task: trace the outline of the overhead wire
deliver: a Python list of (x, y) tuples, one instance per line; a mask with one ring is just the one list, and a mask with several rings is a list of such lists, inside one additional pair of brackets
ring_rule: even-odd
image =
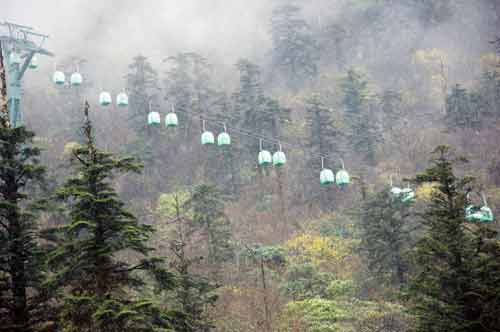
[[(197, 113), (176, 108), (175, 113), (182, 113), (191, 118), (204, 121), (208, 123), (213, 123), (218, 125), (219, 127), (224, 128), (225, 125), (228, 129), (227, 131), (229, 134), (234, 133), (251, 138), (253, 138), (259, 141), (267, 142), (277, 146), (281, 145), (281, 147), (287, 150), (296, 151), (300, 151), (305, 152), (308, 148), (306, 146), (286, 141), (279, 138), (266, 136), (254, 133), (249, 130), (240, 127), (232, 126), (228, 128), (227, 123), (213, 115), (208, 115), (205, 113)], [(326, 160), (335, 161), (339, 160), (343, 165), (343, 159), (340, 157), (335, 157), (331, 155), (325, 154), (315, 154), (318, 158), (318, 162), (322, 159)], [(200, 124), (200, 130), (202, 127)]]

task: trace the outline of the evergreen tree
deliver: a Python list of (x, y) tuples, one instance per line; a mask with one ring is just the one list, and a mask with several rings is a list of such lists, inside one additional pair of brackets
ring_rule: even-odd
[(450, 127), (469, 128), (477, 128), (480, 124), (480, 98), (474, 94), (470, 94), (458, 84), (453, 87), (451, 94), (446, 98), (446, 119)]
[[(154, 229), (149, 226), (140, 224), (136, 218), (126, 210), (112, 186), (111, 181), (115, 173), (139, 172), (142, 167), (131, 158), (118, 158), (97, 148), (94, 140), (92, 124), (88, 116), (89, 104), (85, 104), (85, 122), (83, 128), (85, 144), (73, 151), (75, 175), (69, 178), (58, 192), (58, 197), (66, 202), (69, 221), (66, 225), (50, 230), (47, 235), (56, 244), (49, 257), (48, 263), (54, 273), (50, 286), (53, 291), (59, 291), (61, 308), (60, 320), (62, 331), (74, 332), (165, 331), (170, 327), (170, 316), (163, 312), (159, 305), (148, 299), (140, 299), (140, 289), (145, 286), (145, 271), (154, 278), (161, 289), (172, 288), (171, 274), (160, 267), (162, 260), (148, 257), (153, 250), (146, 244)], [(128, 252), (129, 259), (125, 260), (122, 254)]]
[(36, 211), (40, 209), (40, 202), (35, 202), (36, 188), (43, 183), (45, 171), (44, 167), (39, 164), (40, 150), (32, 145), (34, 134), (23, 127), (10, 128), (5, 117), (0, 126), (0, 298), (0, 331), (19, 332), (29, 332), (42, 331), (45, 325), (52, 321), (52, 317), (49, 307), (50, 294), (44, 286), (46, 276), (44, 263), (45, 253), (41, 248), (37, 240)]
[(305, 20), (299, 16), (301, 9), (295, 5), (285, 4), (274, 9), (272, 13), (271, 28), (273, 47), (272, 55), (273, 59), (273, 63), (286, 80), (289, 88), (297, 89), (303, 80), (309, 80), (313, 78), (317, 75), (317, 62), (319, 57), (316, 43), (312, 36), (311, 29)]
[(408, 255), (413, 243), (411, 233), (415, 228), (409, 219), (410, 215), (409, 206), (398, 199), (391, 197), (389, 190), (385, 190), (378, 193), (364, 203), (362, 216), (360, 225), (361, 229), (361, 248), (365, 255), (368, 264), (368, 268), (378, 282), (400, 287), (406, 283), (409, 267)]
[(341, 80), (341, 88), (344, 94), (343, 103), (345, 110), (345, 118), (347, 123), (350, 128), (348, 136), (348, 140), (352, 145), (355, 152), (360, 153), (364, 156), (369, 163), (374, 163), (377, 144), (380, 140), (380, 134), (375, 124), (375, 120), (372, 114), (370, 114), (367, 108), (368, 98), (368, 82), (364, 79), (362, 75), (357, 72), (353, 69), (349, 69), (345, 77)]
[[(459, 178), (454, 173), (454, 166), (465, 159), (456, 157), (448, 146), (440, 146), (435, 149), (432, 165), (423, 173), (416, 176), (417, 183), (435, 182), (438, 186), (433, 190), (430, 203), (422, 215), (422, 222), (426, 229), (424, 236), (417, 242), (414, 255), (415, 273), (411, 280), (410, 294), (413, 298), (415, 313), (418, 319), (417, 331), (479, 332), (500, 330), (500, 321), (496, 313), (500, 312), (500, 301), (498, 301), (498, 284), (493, 283), (499, 279), (494, 273), (498, 273), (500, 241), (494, 239), (496, 232), (490, 232), (489, 239), (484, 236), (484, 227), (466, 224), (464, 213), (466, 202), (466, 188), (471, 185), (472, 178)], [(484, 246), (487, 241), (491, 246)]]

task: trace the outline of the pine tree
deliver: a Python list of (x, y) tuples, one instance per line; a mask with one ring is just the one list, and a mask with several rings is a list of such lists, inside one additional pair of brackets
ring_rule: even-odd
[[(60, 322), (62, 331), (71, 332), (166, 331), (170, 325), (170, 317), (153, 301), (141, 298), (140, 291), (146, 282), (144, 278), (146, 272), (156, 280), (161, 290), (173, 287), (171, 273), (161, 268), (162, 260), (150, 257), (152, 249), (146, 244), (153, 231), (152, 227), (139, 224), (138, 220), (125, 209), (125, 204), (118, 198), (111, 181), (115, 173), (140, 172), (141, 166), (131, 158), (118, 158), (97, 148), (94, 140), (92, 124), (88, 116), (89, 105), (86, 104), (85, 115), (86, 119), (83, 128), (85, 144), (73, 151), (73, 157), (75, 175), (69, 178), (58, 192), (58, 197), (64, 201), (68, 210), (68, 224), (49, 231), (48, 236), (55, 244), (54, 250), (50, 253), (48, 263), (54, 274), (50, 286), (53, 291), (59, 291), (61, 310)], [(127, 251), (129, 259), (125, 260), (122, 254)]]
[(303, 80), (312, 80), (317, 74), (318, 48), (315, 41), (312, 36), (311, 29), (305, 20), (299, 16), (301, 9), (295, 5), (285, 4), (274, 9), (272, 13), (271, 28), (273, 47), (272, 55), (273, 59), (273, 63), (286, 80), (289, 88), (297, 89)]
[(46, 277), (44, 262), (45, 254), (38, 242), (36, 218), (36, 211), (40, 209), (39, 203), (35, 202), (36, 188), (43, 183), (45, 171), (44, 167), (39, 164), (40, 150), (32, 145), (34, 134), (23, 127), (10, 128), (4, 119), (0, 128), (0, 270), (0, 331), (19, 332), (30, 332), (41, 331), (44, 325), (50, 322), (52, 316), (48, 307), (50, 296), (43, 284)]
[(414, 241), (412, 238), (411, 233), (415, 230), (415, 226), (411, 224), (409, 206), (399, 200), (391, 197), (388, 189), (378, 193), (364, 203), (361, 221), (360, 225), (361, 229), (361, 248), (365, 255), (369, 269), (377, 281), (386, 284), (401, 287), (406, 283), (409, 267), (408, 255)]
[[(500, 243), (493, 238), (496, 234), (491, 234), (488, 239), (483, 235), (484, 227), (467, 224), (464, 215), (466, 200), (466, 190), (471, 184), (472, 178), (459, 178), (453, 173), (456, 164), (465, 160), (456, 156), (448, 146), (440, 146), (435, 149), (432, 165), (423, 173), (416, 176), (417, 183), (433, 182), (438, 185), (433, 192), (429, 205), (422, 214), (422, 223), (426, 230), (425, 234), (416, 244), (414, 255), (415, 273), (411, 280), (410, 294), (413, 300), (415, 313), (418, 319), (417, 331), (479, 332), (500, 330), (500, 322), (493, 312), (500, 313), (500, 301), (498, 301), (498, 284), (492, 284), (499, 279), (494, 275), (498, 272)], [(489, 242), (491, 246), (485, 246), (484, 242)]]

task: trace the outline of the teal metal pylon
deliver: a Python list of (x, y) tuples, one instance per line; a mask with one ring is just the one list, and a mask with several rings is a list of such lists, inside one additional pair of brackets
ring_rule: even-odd
[(22, 116), (20, 107), (21, 99), (22, 80), (26, 70), (30, 67), (33, 68), (36, 66), (31, 65), (36, 54), (51, 56), (54, 55), (42, 47), (44, 42), (49, 36), (35, 32), (33, 28), (8, 22), (0, 22), (0, 41), (5, 63), (7, 74), (7, 91), (9, 118), (10, 127), (19, 127), (22, 123)]

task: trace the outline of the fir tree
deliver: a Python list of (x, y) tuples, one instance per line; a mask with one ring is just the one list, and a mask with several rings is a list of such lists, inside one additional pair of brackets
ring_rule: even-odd
[[(49, 238), (55, 242), (56, 246), (49, 256), (48, 264), (55, 273), (50, 284), (52, 290), (59, 290), (61, 309), (60, 319), (62, 331), (95, 332), (142, 331), (165, 331), (170, 327), (169, 317), (156, 303), (148, 299), (141, 299), (140, 290), (145, 284), (145, 271), (154, 278), (161, 289), (172, 288), (171, 274), (160, 267), (162, 260), (149, 257), (153, 250), (146, 244), (154, 230), (149, 226), (140, 224), (136, 218), (126, 210), (112, 186), (111, 181), (115, 173), (139, 172), (142, 167), (131, 158), (118, 158), (97, 148), (94, 140), (92, 124), (88, 116), (88, 104), (86, 104), (85, 115), (86, 119), (83, 128), (85, 144), (73, 151), (73, 157), (75, 175), (69, 178), (58, 192), (58, 197), (66, 202), (68, 213), (68, 224), (48, 232)], [(129, 259), (123, 259), (124, 251), (128, 252)]]
[(362, 216), (360, 225), (361, 229), (361, 246), (362, 250), (365, 254), (369, 269), (377, 281), (383, 283), (400, 287), (406, 283), (409, 267), (408, 255), (413, 242), (411, 234), (415, 229), (409, 218), (410, 216), (409, 206), (398, 199), (391, 197), (389, 190), (385, 190), (378, 193), (364, 203)]
[(19, 332), (29, 332), (42, 331), (43, 327), (51, 321), (52, 316), (48, 307), (49, 293), (43, 284), (46, 276), (44, 263), (45, 253), (38, 244), (37, 238), (36, 211), (40, 209), (40, 205), (35, 202), (36, 187), (43, 183), (45, 171), (44, 167), (39, 164), (40, 150), (32, 145), (34, 134), (23, 127), (10, 128), (6, 120), (2, 119), (0, 127), (0, 277), (0, 331)]
[[(466, 160), (455, 156), (452, 150), (446, 146), (440, 146), (435, 149), (432, 164), (423, 174), (416, 175), (417, 183), (435, 182), (437, 186), (433, 191), (430, 203), (422, 215), (422, 222), (426, 229), (424, 236), (417, 242), (414, 255), (415, 273), (411, 280), (410, 294), (413, 298), (415, 313), (418, 319), (417, 331), (479, 332), (500, 330), (500, 322), (493, 312), (500, 313), (500, 303), (498, 299), (498, 284), (492, 284), (499, 279), (495, 275), (499, 268), (498, 256), (500, 244), (494, 237), (496, 233), (489, 235), (489, 239), (485, 237), (483, 227), (467, 224), (464, 215), (466, 200), (466, 190), (471, 184), (472, 178), (459, 178), (454, 173), (455, 164)], [(491, 246), (484, 246), (487, 241)]]
[(317, 74), (317, 70), (318, 52), (316, 43), (312, 36), (311, 29), (305, 20), (299, 16), (301, 9), (294, 5), (286, 4), (277, 7), (273, 10), (271, 22), (271, 28), (273, 47), (273, 63), (287, 81), (290, 88), (297, 89), (301, 81), (313, 79)]

